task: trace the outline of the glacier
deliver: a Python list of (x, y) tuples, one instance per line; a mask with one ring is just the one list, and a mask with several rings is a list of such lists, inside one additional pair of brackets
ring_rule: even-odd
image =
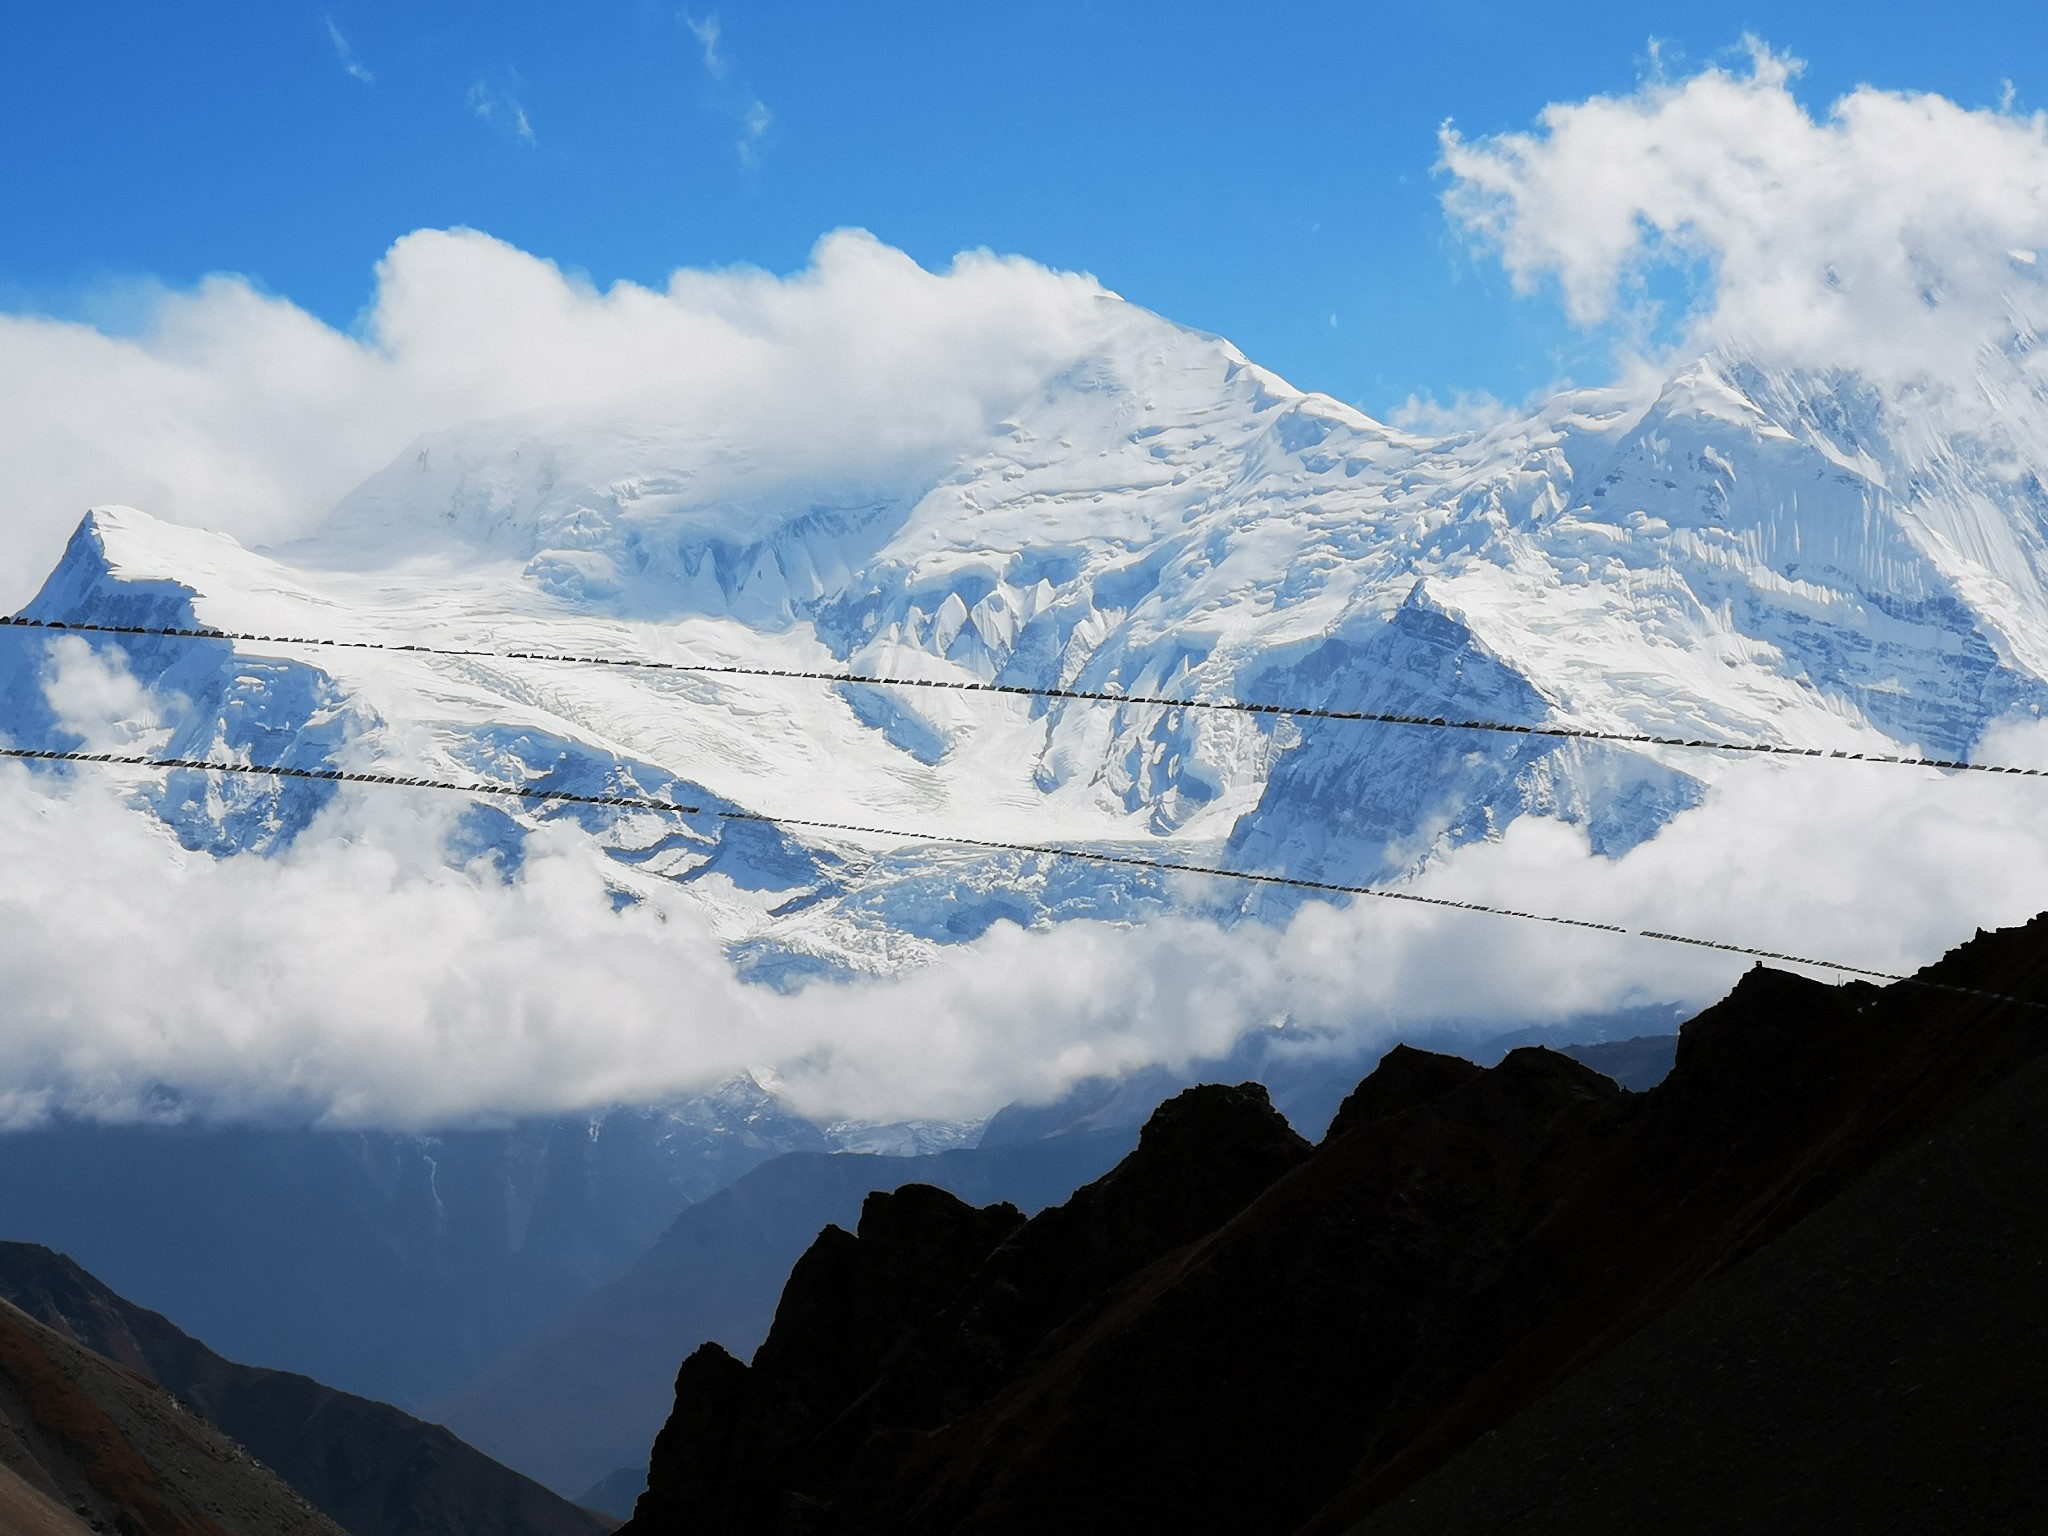
[[(90, 511), (25, 615), (35, 619), (647, 660), (1447, 716), (1857, 751), (1967, 756), (1989, 728), (2048, 703), (2048, 403), (2029, 335), (1986, 350), (1969, 389), (1905, 388), (1716, 352), (1690, 359), (1653, 389), (1569, 390), (1488, 429), (1425, 436), (1288, 385), (1226, 343), (1105, 297), (1085, 356), (1050, 370), (957, 453), (915, 455), (841, 479), (827, 456), (787, 463), (653, 395), (466, 425), (422, 437), (344, 499), (311, 537), (265, 551), (119, 506)], [(742, 974), (776, 988), (911, 968), (1001, 922), (1133, 921), (1176, 909), (1228, 922), (1284, 917), (1301, 895), (946, 840), (1066, 845), (1351, 884), (1399, 882), (1531, 815), (1580, 827), (1594, 855), (1615, 858), (1656, 835), (1744, 762), (1670, 749), (1172, 707), (270, 642), (91, 636), (153, 692), (166, 754), (672, 797), (699, 813), (472, 802), (444, 854), (516, 879), (525, 840), (542, 821), (571, 823), (606, 854), (615, 904), (643, 901), (658, 882), (698, 903)], [(138, 786), (133, 802), (195, 853), (262, 857), (305, 837), (338, 787), (179, 771)], [(16, 746), (81, 746), (49, 702), (50, 632), (0, 633), (0, 731)]]

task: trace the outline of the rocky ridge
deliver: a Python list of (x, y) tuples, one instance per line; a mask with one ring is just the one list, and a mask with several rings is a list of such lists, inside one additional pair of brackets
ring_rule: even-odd
[[(1495, 1503), (1505, 1529), (1575, 1529), (1514, 1492), (1528, 1457), (1624, 1455), (1598, 1404), (1579, 1392), (1572, 1430), (1546, 1432), (1541, 1407), (1646, 1347), (1655, 1327), (1720, 1306), (1712, 1349), (1785, 1334), (1783, 1292), (1750, 1277), (1829, 1262), (1806, 1234), (1833, 1231), (1851, 1252), (1914, 1248), (1946, 1302), (2008, 1351), (2040, 1349), (2036, 1276), (2041, 1189), (2024, 1178), (2040, 1142), (2009, 1166), (1968, 1156), (1974, 1138), (2023, 1132), (2025, 1113), (1983, 1116), (2037, 1077), (2048, 1057), (2048, 919), (1977, 938), (1907, 984), (1831, 987), (1760, 968), (1683, 1030), (1672, 1075), (1641, 1095), (1540, 1047), (1514, 1050), (1495, 1068), (1401, 1047), (1357, 1088), (1313, 1150), (1295, 1139), (1255, 1089), (1194, 1089), (1165, 1107), (1119, 1169), (1031, 1222), (925, 1190), (871, 1202), (856, 1233), (829, 1229), (792, 1275), (768, 1341), (750, 1366), (709, 1345), (687, 1359), (631, 1532), (1019, 1532), (1100, 1526), (1227, 1532), (1469, 1528), (1398, 1515), (1410, 1490), (1436, 1511)], [(1805, 1505), (1821, 1507), (1879, 1464), (1919, 1516), (1968, 1526), (1972, 1511), (2048, 1509), (2036, 1458), (1973, 1458), (1974, 1483), (1947, 1477), (1939, 1443), (1855, 1432), (1890, 1419), (1807, 1391)], [(1910, 1160), (1945, 1142), (1947, 1165), (1977, 1182), (1973, 1206), (2001, 1215), (1999, 1250), (2021, 1264), (1945, 1261), (1919, 1230), (1930, 1204), (1866, 1194), (1911, 1189)], [(1927, 1380), (1969, 1413), (2007, 1412), (2000, 1444), (2043, 1428), (2041, 1399), (2004, 1368), (1973, 1374), (1921, 1349), (1891, 1361), (1890, 1392)], [(1739, 1490), (1788, 1486), (1771, 1437), (1718, 1430), (1722, 1516), (1759, 1517)], [(1656, 1478), (1617, 1460), (1610, 1483), (1556, 1493), (1594, 1529), (1638, 1529)], [(1778, 1375), (1870, 1375), (1860, 1341), (1838, 1330), (1828, 1349), (1783, 1357)], [(1695, 1391), (1685, 1374), (1636, 1363), (1627, 1377), (1638, 1422)], [(1861, 1316), (1893, 1337), (1905, 1293), (1880, 1285)], [(1461, 1457), (1491, 1471), (1469, 1500), (1446, 1464)], [(1852, 1427), (1816, 1436), (1814, 1423), (1846, 1414)], [(1927, 1529), (1884, 1517), (1866, 1529)]]

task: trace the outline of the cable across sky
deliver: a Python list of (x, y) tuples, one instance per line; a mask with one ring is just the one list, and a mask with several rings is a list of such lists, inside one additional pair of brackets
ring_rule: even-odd
[[(1397, 901), (1713, 950), (1877, 980), (1956, 990), (1896, 973), (1835, 961), (1678, 934), (1375, 886), (1355, 885), (1054, 844), (1018, 842), (734, 810), (712, 810), (646, 795), (598, 795), (524, 785), (456, 781), (359, 771), (152, 757), (146, 755), (0, 747), (0, 759), (244, 774), (282, 779), (424, 789), (552, 803), (689, 815), (1065, 859), (1172, 874), (1208, 877), (1314, 893)], [(0, 627), (134, 637), (187, 639), (409, 653), (478, 660), (518, 661), (894, 687), (914, 687), (1073, 701), (1130, 704), (1587, 740), (1600, 742), (2047, 777), (2048, 769), (1923, 757), (1655, 736), (1562, 725), (1533, 725), (1211, 699), (1197, 699), (947, 679), (888, 678), (858, 672), (788, 669), (584, 655), (564, 652), (501, 650), (251, 633), (210, 628), (76, 623), (0, 615)], [(1989, 993), (1980, 995), (2030, 1007), (2041, 1005)]]
[(122, 636), (189, 639), (409, 653), (477, 660), (515, 661), (949, 691), (1047, 699), (1392, 725), (1643, 746), (2048, 778), (2048, 768), (1974, 762), (1912, 754), (1891, 754), (1799, 747), (1787, 744), (1662, 736), (1557, 723), (1534, 724), (1220, 699), (1206, 699), (990, 682), (967, 679), (895, 678), (849, 671), (768, 668), (736, 664), (683, 662), (542, 651), (504, 650), (251, 633), (200, 627), (137, 626), (45, 620), (15, 615), (0, 618), (0, 626)]
[(1383, 887), (1348, 884), (1152, 858), (1056, 844), (1018, 842), (734, 810), (713, 810), (643, 795), (596, 795), (541, 788), (340, 770), (155, 757), (149, 755), (0, 747), (0, 759), (180, 771), (208, 771), (309, 781), (425, 789), (568, 804), (689, 815), (707, 815), (718, 819), (1058, 858), (1179, 875), (1217, 878), (1326, 895), (1343, 895), (1395, 901), (1721, 951), (1889, 982), (1909, 980), (1903, 975), (1845, 963), (1664, 932)]

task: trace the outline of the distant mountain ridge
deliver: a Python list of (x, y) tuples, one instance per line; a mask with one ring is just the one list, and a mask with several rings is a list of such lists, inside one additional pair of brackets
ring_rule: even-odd
[(344, 1389), (413, 1410), (461, 1385), (621, 1271), (688, 1206), (781, 1152), (828, 1149), (834, 1140), (748, 1081), (682, 1105), (526, 1120), (510, 1127), (409, 1134), (300, 1127), (58, 1124), (0, 1134), (0, 1238), (34, 1241), (69, 1253), (120, 1293), (176, 1319), (232, 1356), (310, 1375)]

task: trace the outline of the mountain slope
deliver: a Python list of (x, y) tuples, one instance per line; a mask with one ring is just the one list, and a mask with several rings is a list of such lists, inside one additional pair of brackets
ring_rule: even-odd
[(180, 1407), (160, 1386), (42, 1325), (0, 1300), (0, 1513), (27, 1512), (21, 1531), (113, 1530), (140, 1536), (347, 1536), (238, 1446)]
[[(1390, 1054), (1342, 1107), (1321, 1145), (1193, 1226), (1199, 1235), (1146, 1264), (1142, 1244), (1075, 1293), (1060, 1278), (1100, 1241), (1059, 1209), (993, 1238), (942, 1300), (899, 1322), (863, 1275), (924, 1240), (917, 1232), (826, 1233), (792, 1276), (776, 1321), (790, 1342), (745, 1368), (709, 1346), (688, 1358), (632, 1531), (1019, 1532), (1101, 1525), (1227, 1532), (1346, 1530), (1684, 1304), (1776, 1261), (1813, 1277), (1788, 1243), (1820, 1217), (1847, 1226), (1856, 1252), (1916, 1251), (1921, 1279), (1876, 1301), (1867, 1314), (1898, 1334), (1943, 1284), (1987, 1335), (2031, 1360), (2042, 1345), (2033, 1281), (1996, 1258), (1947, 1265), (1900, 1186), (1894, 1160), (1946, 1135), (1964, 1150), (2001, 1125), (2047, 1061), (2048, 917), (1968, 943), (1911, 983), (1833, 988), (1761, 969), (1682, 1030), (1675, 1069), (1640, 1096), (1543, 1049), (1514, 1050), (1494, 1069), (1403, 1047)], [(1195, 1134), (1148, 1139), (1112, 1177), (1164, 1190), (1216, 1187), (1199, 1163), (1233, 1141), (1227, 1118), (1191, 1097)], [(1987, 1163), (1962, 1150), (1943, 1156), (1980, 1181), (1972, 1220), (2024, 1224), (2041, 1200), (2020, 1164)], [(2033, 1459), (1975, 1458), (1990, 1478), (1952, 1508), (2000, 1509), (2041, 1494)], [(1754, 1328), (1782, 1332), (1794, 1315), (1768, 1300), (1691, 1351), (1718, 1361)], [(2037, 1414), (2048, 1400), (2005, 1371), (1970, 1399)], [(1899, 1383), (1954, 1395), (1957, 1371), (1919, 1345)], [(1617, 1405), (1579, 1398), (1562, 1440), (1600, 1456), (1599, 1416)], [(1854, 1328), (1835, 1328), (1841, 1380), (1871, 1376)], [(1839, 1434), (1794, 1422), (1815, 1444), (1898, 1427), (1884, 1409)], [(1513, 1504), (1513, 1458), (1486, 1475), (1493, 1508)], [(1032, 1319), (1009, 1348), (991, 1353), (986, 1336), (1006, 1317)], [(858, 1362), (831, 1339), (882, 1329)], [(1548, 1432), (1532, 1417), (1519, 1435), (1525, 1461)], [(803, 1320), (845, 1316), (854, 1317), (820, 1337)], [(1438, 1484), (1432, 1509), (1456, 1508), (1456, 1488)], [(1805, 1399), (1817, 1415), (1846, 1410), (1824, 1394)], [(1836, 1463), (1888, 1453), (1882, 1440)], [(1579, 1504), (1627, 1518), (1576, 1489)], [(1020, 1244), (1052, 1258), (1019, 1263)], [(931, 1220), (964, 1232), (958, 1211)]]
[(1352, 1527), (1363, 1536), (1415, 1536), (1457, 1530), (1589, 1536), (1769, 1529), (1818, 1532), (2031, 1531), (2048, 1525), (2048, 1479), (2038, 1453), (2048, 1396), (2040, 1371), (2042, 1275), (2048, 1270), (2048, 1126), (2037, 1111), (2048, 1092), (2048, 1067), (2037, 1061), (1753, 1257), (1704, 1283), (1660, 1318)]
[(452, 1129), (435, 1135), (286, 1127), (61, 1123), (0, 1134), (0, 1236), (63, 1250), (121, 1293), (181, 1321), (234, 1357), (261, 1360), (411, 1409), (471, 1379), (506, 1350), (545, 1330), (591, 1290), (614, 1277), (689, 1204), (780, 1152), (831, 1146), (826, 1135), (747, 1082), (690, 1104), (523, 1121), (505, 1129)]
[(0, 1296), (55, 1331), (167, 1388), (185, 1406), (247, 1449), (319, 1509), (356, 1536), (598, 1536), (608, 1525), (475, 1451), (438, 1426), (422, 1422), (386, 1405), (338, 1392), (306, 1377), (226, 1361), (158, 1315), (126, 1301), (63, 1256), (37, 1246), (0, 1242)]

